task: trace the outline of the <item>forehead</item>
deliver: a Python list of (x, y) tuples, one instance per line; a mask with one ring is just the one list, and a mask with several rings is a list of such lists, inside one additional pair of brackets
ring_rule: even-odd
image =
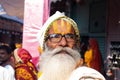
[(74, 33), (74, 29), (71, 23), (70, 22), (63, 19), (61, 19), (54, 21), (50, 26), (48, 34), (49, 33), (58, 33), (65, 34), (70, 33)]

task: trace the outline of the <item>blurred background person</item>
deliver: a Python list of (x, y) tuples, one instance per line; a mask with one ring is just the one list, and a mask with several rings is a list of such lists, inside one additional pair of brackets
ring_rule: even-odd
[(103, 73), (104, 68), (103, 63), (102, 57), (99, 47), (99, 45), (96, 39), (92, 38), (89, 38), (89, 43), (88, 48), (84, 55), (85, 59), (85, 64), (86, 62), (87, 66), (92, 68), (102, 73)]
[(12, 50), (10, 46), (8, 45), (1, 44), (0, 47), (0, 80), (15, 80), (15, 76), (14, 73), (15, 75), (14, 65), (14, 61), (12, 57)]
[(32, 57), (29, 52), (25, 49), (21, 48), (18, 48), (14, 50), (15, 64), (15, 71), (16, 73), (15, 74), (16, 80), (37, 80), (37, 70), (33, 63), (31, 61)]

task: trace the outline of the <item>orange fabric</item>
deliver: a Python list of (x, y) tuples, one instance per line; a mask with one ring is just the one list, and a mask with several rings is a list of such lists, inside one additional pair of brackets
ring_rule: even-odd
[(15, 46), (17, 48), (22, 48), (22, 43), (16, 43)]
[(38, 50), (41, 55), (43, 52), (41, 47), (39, 46), (38, 45)]
[(32, 63), (28, 62), (27, 64), (23, 64), (19, 63), (21, 64), (16, 64), (15, 71), (16, 71), (15, 78), (16, 76), (16, 80), (37, 80), (37, 72), (35, 68)]
[(16, 80), (37, 80), (37, 70), (33, 63), (30, 61), (32, 58), (29, 52), (26, 50), (22, 48), (21, 48), (19, 49), (18, 50), (18, 55), (22, 61), (23, 62), (19, 62), (15, 64), (15, 71), (16, 73), (15, 74)]
[(92, 49), (90, 49), (86, 51), (84, 55), (85, 59), (85, 62), (89, 68), (90, 67), (92, 66), (90, 65), (93, 58), (93, 53)]

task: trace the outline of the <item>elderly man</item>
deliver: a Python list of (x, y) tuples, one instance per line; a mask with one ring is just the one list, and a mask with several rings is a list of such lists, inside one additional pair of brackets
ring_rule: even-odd
[(41, 74), (38, 80), (68, 80), (69, 77), (72, 71), (78, 67), (81, 63), (81, 57), (79, 52), (80, 38), (79, 31), (77, 25), (72, 19), (57, 11), (56, 13), (49, 18), (43, 26), (39, 33), (38, 32), (38, 37), (40, 45), (40, 53), (41, 53), (39, 65), (40, 65), (40, 70), (39, 70)]

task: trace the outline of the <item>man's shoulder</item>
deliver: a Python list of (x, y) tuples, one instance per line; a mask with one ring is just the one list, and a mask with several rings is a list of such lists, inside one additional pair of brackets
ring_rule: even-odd
[(0, 66), (0, 70), (1, 74), (2, 72), (6, 73), (4, 72), (8, 72), (11, 71), (9, 72), (13, 71), (13, 70), (12, 66), (8, 66), (10, 65), (3, 67), (4, 66)]
[(11, 65), (7, 65), (6, 64), (5, 69), (13, 74), (14, 74), (15, 70), (14, 69)]
[(4, 71), (5, 68), (2, 66), (0, 66), (0, 72)]
[(91, 78), (103, 80), (107, 80), (105, 78), (101, 73), (94, 69), (89, 67), (83, 66), (76, 68), (72, 73), (69, 80), (79, 80), (83, 78)]

